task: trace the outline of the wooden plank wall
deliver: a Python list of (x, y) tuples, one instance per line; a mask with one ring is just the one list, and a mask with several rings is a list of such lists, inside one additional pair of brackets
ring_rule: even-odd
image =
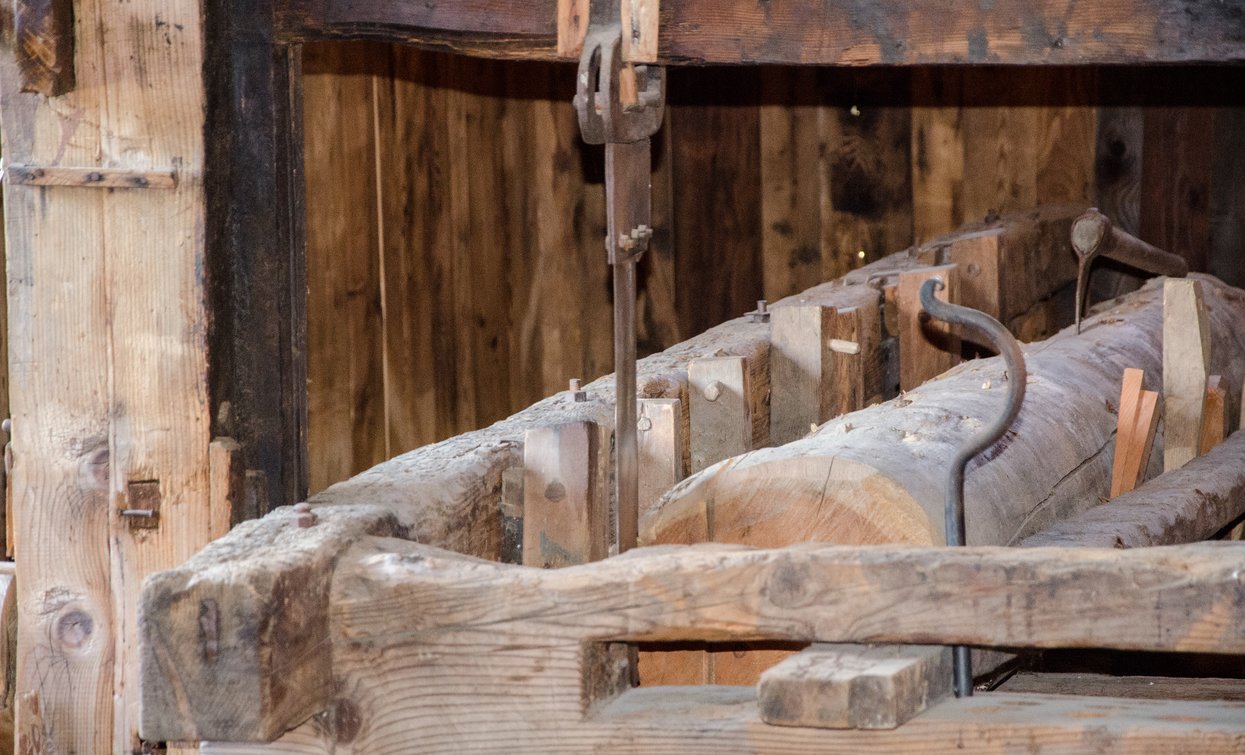
[[(777, 299), (970, 221), (1047, 202), (1095, 203), (1127, 228), (1238, 285), (1245, 283), (1239, 248), (1245, 233), (1245, 163), (1235, 142), (1245, 141), (1245, 75), (1233, 69), (946, 68), (904, 69), (672, 69), (667, 124), (654, 145), (654, 244), (641, 266), (640, 349), (658, 350), (750, 309), (758, 298)], [(565, 386), (568, 377), (594, 378), (611, 370), (609, 274), (602, 249), (604, 208), (600, 149), (581, 145), (570, 100), (574, 71), (569, 66), (472, 60), (377, 43), (308, 45), (305, 63), (309, 269), (309, 421), (311, 488), (315, 491), (402, 451), (495, 421)]]

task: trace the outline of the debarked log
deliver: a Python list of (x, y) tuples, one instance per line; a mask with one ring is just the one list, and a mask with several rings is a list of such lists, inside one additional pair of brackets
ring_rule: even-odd
[[(641, 534), (643, 543), (755, 542), (760, 531), (777, 533), (769, 542), (942, 543), (947, 467), (956, 449), (1001, 411), (1009, 377), (997, 357), (967, 363), (887, 403), (842, 416), (800, 441), (731, 458), (686, 480), (644, 517)], [(969, 464), (966, 481), (968, 543), (982, 545), (1012, 544), (1090, 506), (1108, 493), (1119, 385), (1125, 367), (1137, 367), (1156, 375), (1161, 373), (1163, 279), (1156, 280), (1088, 320), (1081, 336), (1066, 329), (1051, 339), (1025, 348), (1029, 376), (1024, 406), (1015, 423), (1000, 441)], [(1213, 371), (1237, 386), (1245, 373), (1245, 335), (1237, 325), (1245, 315), (1245, 294), (1205, 275), (1203, 281), (1213, 353)]]

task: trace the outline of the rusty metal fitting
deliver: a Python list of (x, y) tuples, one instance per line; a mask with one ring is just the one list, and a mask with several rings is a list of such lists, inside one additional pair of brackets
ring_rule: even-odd
[(757, 306), (755, 310), (745, 313), (745, 317), (748, 322), (757, 323), (770, 322), (770, 313), (768, 309), (768, 301), (763, 299), (757, 301)]

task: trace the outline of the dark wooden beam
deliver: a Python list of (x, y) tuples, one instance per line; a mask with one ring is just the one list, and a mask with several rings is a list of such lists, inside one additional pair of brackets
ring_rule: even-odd
[[(882, 0), (878, 2), (757, 2), (753, 0), (671, 0), (661, 4), (659, 54), (662, 63), (767, 63), (840, 65), (1003, 64), (1098, 64), (1228, 62), (1245, 60), (1245, 16), (1236, 5), (1215, 0), (1117, 0), (1085, 6), (1070, 0), (1011, 0), (951, 6), (943, 0)], [(405, 42), (481, 56), (556, 60), (556, 0), (431, 0), (413, 4), (382, 0), (279, 0), (278, 18), (282, 34), (288, 39), (365, 38)]]
[(299, 501), (306, 495), (305, 256), (303, 227), (302, 114), (300, 47), (277, 42), (272, 0), (206, 0), (205, 7), (207, 116), (205, 185), (207, 193), (207, 271), (212, 319), (210, 361), (214, 435), (238, 440), (249, 487), (236, 517), (249, 518), (265, 514), (268, 508)]

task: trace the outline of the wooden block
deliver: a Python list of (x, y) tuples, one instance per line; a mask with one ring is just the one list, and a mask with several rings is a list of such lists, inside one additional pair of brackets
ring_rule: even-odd
[(600, 489), (597, 468), (598, 441), (596, 424), (584, 421), (531, 429), (526, 432), (524, 448), (524, 508), (523, 565), (548, 568), (581, 564), (606, 558), (608, 548), (608, 504)]
[(869, 369), (876, 360), (876, 334), (870, 332), (862, 321), (862, 314), (860, 308), (846, 308), (834, 311), (831, 321), (828, 345), (830, 366), (825, 381), (827, 385), (824, 391), (823, 410), (819, 423), (834, 417), (863, 408), (871, 398), (868, 394), (868, 379)]
[(641, 516), (667, 491), (683, 479), (683, 439), (681, 429), (681, 401), (677, 399), (639, 399), (638, 406), (639, 509)]
[(1226, 391), (1222, 376), (1213, 375), (1208, 378), (1204, 400), (1203, 411), (1202, 431), (1200, 436), (1199, 455), (1205, 453), (1223, 441), (1227, 434), (1227, 420)]
[(951, 693), (951, 653), (949, 647), (901, 645), (868, 646), (831, 644), (817, 644), (762, 673), (758, 691), (758, 706), (762, 720), (773, 725), (841, 729), (894, 729)]
[(657, 63), (659, 27), (659, 0), (620, 0), (622, 39), (622, 54), (625, 61), (633, 63)]
[(771, 438), (774, 445), (782, 445), (808, 435), (810, 425), (819, 424), (831, 416), (833, 399), (831, 393), (835, 387), (831, 379), (833, 359), (830, 338), (836, 315), (834, 308), (818, 305), (774, 307), (771, 311)]
[(713, 357), (690, 361), (688, 369), (691, 435), (690, 439), (692, 472), (697, 472), (719, 461), (751, 450), (753, 434), (750, 399), (748, 363), (743, 357)]
[(557, 0), (557, 56), (567, 58), (574, 58), (579, 56), (582, 50), (589, 23), (589, 0)]
[(956, 264), (900, 272), (896, 299), (898, 311), (900, 378), (900, 390), (910, 390), (956, 365), (960, 360), (960, 339), (948, 324), (927, 321), (919, 300), (920, 287), (931, 277), (941, 277), (946, 285), (937, 295), (940, 300), (954, 303), (958, 302), (958, 277)]
[(1194, 279), (1167, 279), (1164, 284), (1163, 339), (1164, 471), (1178, 468), (1198, 454), (1202, 432), (1202, 416), (1210, 355), (1209, 334), (1204, 310), (1201, 283)]
[(1118, 408), (1114, 459), (1113, 460), (1110, 495), (1111, 499), (1133, 486), (1125, 483), (1126, 458), (1133, 443), (1141, 397), (1144, 371), (1136, 368), (1127, 368), (1124, 372)]
[(946, 262), (958, 264), (959, 294), (959, 303), (983, 311), (997, 319), (1001, 317), (1001, 301), (1005, 295), (1000, 291), (1001, 270), (1001, 240), (1004, 232), (1002, 227), (998, 227), (958, 237), (952, 241), (946, 252)]
[(214, 540), (228, 533), (235, 518), (235, 513), (242, 504), (245, 493), (245, 471), (241, 455), (241, 447), (233, 438), (219, 437), (212, 440), (209, 447), (210, 502), (209, 517), (210, 538)]
[(1122, 471), (1122, 480), (1121, 493), (1131, 491), (1141, 483), (1148, 467), (1158, 424), (1160, 413), (1158, 408), (1159, 396), (1156, 391), (1143, 391), (1139, 402), (1136, 420)]

